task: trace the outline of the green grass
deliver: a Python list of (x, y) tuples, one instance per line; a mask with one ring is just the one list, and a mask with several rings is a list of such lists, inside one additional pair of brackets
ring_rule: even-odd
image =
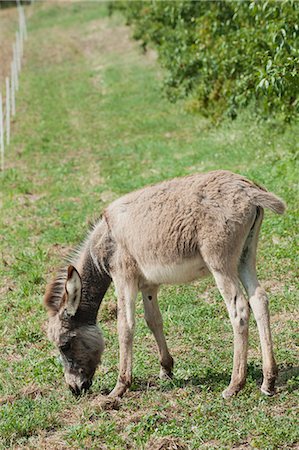
[[(299, 128), (296, 124), (282, 132), (278, 123), (255, 123), (246, 112), (235, 122), (226, 122), (216, 128), (198, 116), (187, 113), (183, 104), (170, 104), (161, 95), (159, 65), (148, 55), (142, 55), (135, 43), (130, 42), (121, 17), (106, 18), (106, 4), (84, 2), (72, 4), (34, 4), (29, 23), (29, 39), (26, 45), (26, 61), (21, 75), (17, 116), (13, 128), (13, 141), (6, 155), (7, 168), (1, 176), (1, 270), (0, 337), (1, 341), (0, 388), (0, 442), (3, 448), (50, 448), (153, 449), (164, 443), (164, 448), (214, 448), (228, 449), (248, 444), (249, 448), (270, 449), (299, 447), (295, 410), (298, 394), (298, 364), (296, 342), (297, 285), (296, 280), (296, 235), (298, 228), (298, 166)], [(221, 398), (221, 392), (229, 381), (232, 363), (232, 333), (224, 304), (211, 279), (191, 285), (161, 288), (160, 301), (168, 343), (176, 362), (174, 380), (161, 382), (157, 376), (159, 369), (154, 340), (144, 323), (140, 298), (138, 302), (133, 387), (121, 402), (119, 410), (96, 411), (92, 404), (99, 393), (112, 389), (116, 380), (118, 359), (116, 324), (108, 310), (116, 300), (112, 288), (103, 303), (99, 318), (106, 340), (103, 364), (96, 375), (92, 394), (75, 400), (67, 390), (55, 350), (45, 336), (46, 313), (41, 305), (46, 283), (51, 279), (63, 256), (84, 237), (89, 222), (99, 215), (107, 203), (118, 196), (133, 189), (171, 177), (224, 167), (248, 176), (284, 198), (289, 206), (283, 218), (267, 212), (262, 229), (258, 261), (259, 275), (270, 295), (275, 350), (280, 370), (277, 396), (264, 398), (258, 391), (261, 374), (261, 359), (255, 322), (251, 321), (248, 383), (239, 396), (227, 402)]]

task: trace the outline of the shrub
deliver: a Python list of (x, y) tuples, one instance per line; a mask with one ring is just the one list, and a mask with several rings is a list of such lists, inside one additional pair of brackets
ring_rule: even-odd
[(264, 1), (247, 2), (215, 1), (154, 1), (114, 2), (112, 6), (123, 10), (129, 24), (133, 26), (135, 38), (141, 40), (144, 49), (150, 43), (154, 43), (157, 48), (161, 63), (167, 69), (164, 83), (167, 96), (174, 101), (179, 98), (188, 97), (188, 103), (190, 107), (218, 119), (225, 114), (235, 118), (239, 109), (253, 103), (258, 113), (267, 117), (272, 114), (282, 115), (285, 120), (290, 121), (299, 111), (298, 93), (299, 87), (299, 2), (291, 1), (274, 2)]

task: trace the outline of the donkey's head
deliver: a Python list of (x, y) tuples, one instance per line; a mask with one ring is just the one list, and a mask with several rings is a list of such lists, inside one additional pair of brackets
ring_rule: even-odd
[(45, 304), (49, 312), (48, 336), (58, 347), (63, 362), (65, 379), (72, 392), (77, 395), (85, 391), (91, 386), (93, 376), (101, 358), (104, 348), (104, 341), (100, 330), (95, 323), (95, 321), (91, 321), (82, 320), (82, 316), (79, 308), (82, 297), (82, 282), (79, 274), (73, 266), (69, 266), (66, 273), (61, 274), (48, 288), (45, 297)]

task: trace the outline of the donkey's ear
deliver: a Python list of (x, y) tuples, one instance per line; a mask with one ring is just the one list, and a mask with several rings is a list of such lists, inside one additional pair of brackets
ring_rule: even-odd
[(66, 294), (66, 305), (65, 309), (69, 315), (74, 316), (77, 310), (80, 303), (82, 290), (82, 285), (81, 278), (78, 272), (73, 265), (68, 267), (66, 286), (65, 284)]

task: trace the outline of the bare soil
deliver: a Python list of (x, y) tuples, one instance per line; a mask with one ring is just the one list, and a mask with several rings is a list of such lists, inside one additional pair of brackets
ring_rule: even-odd
[(16, 8), (8, 8), (6, 9), (0, 9), (0, 91), (3, 93), (5, 78), (10, 75), (10, 65), (12, 60), (13, 50), (12, 48), (18, 26), (18, 13)]

